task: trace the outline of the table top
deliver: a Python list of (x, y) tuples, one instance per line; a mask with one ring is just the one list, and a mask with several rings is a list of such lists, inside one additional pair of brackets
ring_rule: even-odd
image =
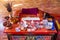
[(5, 33), (16, 34), (51, 34), (55, 33), (54, 34), (58, 32), (55, 30), (48, 30), (43, 28), (35, 31), (30, 32), (26, 31), (24, 31), (16, 32), (15, 28), (19, 25), (18, 24), (14, 24), (13, 26), (12, 24), (12, 29), (6, 29), (5, 27), (4, 32)]

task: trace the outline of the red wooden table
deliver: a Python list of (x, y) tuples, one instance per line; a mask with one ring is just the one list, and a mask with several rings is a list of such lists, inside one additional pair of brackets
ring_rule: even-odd
[(12, 29), (6, 29), (6, 27), (4, 31), (5, 33), (16, 34), (26, 34), (30, 33), (35, 34), (48, 34), (57, 33), (57, 31), (55, 30), (48, 30), (44, 28), (40, 29), (41, 30), (31, 31), (33, 32), (24, 31), (16, 32), (15, 28), (18, 27), (18, 24), (14, 24), (13, 26), (12, 24)]
[(26, 34), (31, 35), (31, 34), (34, 35), (53, 35), (57, 33), (57, 31), (55, 30), (48, 30), (43, 28), (35, 31), (29, 32), (28, 31), (24, 31), (16, 32), (15, 28), (19, 26), (18, 24), (13, 24), (12, 27), (12, 29), (6, 29), (5, 27), (4, 33), (7, 33), (8, 39), (8, 40), (12, 39), (9, 37), (14, 34), (15, 35), (28, 35)]

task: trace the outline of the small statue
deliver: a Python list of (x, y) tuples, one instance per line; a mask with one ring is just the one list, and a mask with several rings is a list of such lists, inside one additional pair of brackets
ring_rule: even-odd
[(9, 16), (6, 16), (5, 18), (6, 20), (3, 24), (5, 27), (12, 28), (12, 25), (9, 20)]

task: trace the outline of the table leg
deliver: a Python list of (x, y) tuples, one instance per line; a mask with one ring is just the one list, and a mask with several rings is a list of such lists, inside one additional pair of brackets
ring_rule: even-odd
[(11, 38), (11, 35), (9, 34), (7, 34), (8, 40), (12, 39)]

